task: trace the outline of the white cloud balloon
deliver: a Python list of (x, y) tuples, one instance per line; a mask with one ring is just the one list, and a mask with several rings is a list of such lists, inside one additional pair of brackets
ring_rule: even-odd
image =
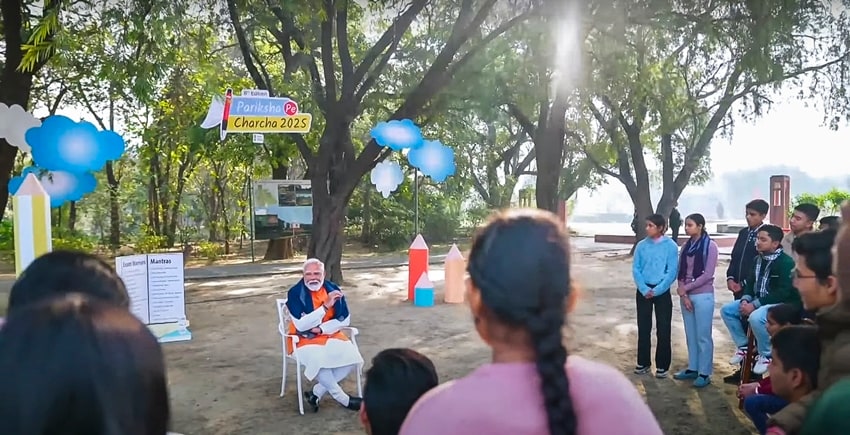
[(26, 111), (19, 105), (8, 106), (0, 102), (0, 138), (5, 138), (10, 145), (17, 147), (23, 152), (28, 153), (31, 151), (31, 145), (27, 143), (25, 136), (26, 132), (32, 128), (41, 126), (41, 121)]

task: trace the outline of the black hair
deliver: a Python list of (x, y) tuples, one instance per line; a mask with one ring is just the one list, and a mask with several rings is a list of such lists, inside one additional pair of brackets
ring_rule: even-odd
[(798, 211), (802, 213), (811, 221), (816, 221), (820, 213), (820, 209), (816, 205), (808, 203), (801, 203), (794, 207), (794, 211)]
[(433, 362), (422, 354), (410, 349), (393, 348), (383, 350), (372, 359), (372, 365), (368, 372), (363, 394), (363, 401), (372, 435), (397, 435), (408, 413), (419, 398), (440, 383)]
[(821, 230), (826, 229), (830, 229), (837, 230), (841, 223), (839, 216), (827, 216), (820, 219), (819, 224)]
[(805, 233), (793, 240), (792, 247), (793, 250), (805, 264), (815, 275), (815, 277), (823, 284), (832, 274), (832, 247), (836, 239), (837, 231), (833, 229), (828, 229), (820, 231)]
[(124, 283), (111, 266), (97, 256), (82, 252), (58, 250), (46, 254), (36, 259), (25, 269), (12, 286), (9, 296), (8, 309), (10, 313), (26, 305), (74, 291), (80, 292), (96, 299), (121, 307), (128, 308), (130, 303), (129, 297)]
[(766, 215), (769, 211), (769, 204), (765, 200), (761, 199), (754, 199), (746, 204), (745, 209), (754, 211), (762, 215)]
[(559, 435), (574, 435), (577, 429), (577, 420), (569, 392), (570, 387), (565, 367), (568, 352), (563, 344), (562, 329), (565, 322), (567, 301), (571, 288), (570, 279), (569, 242), (564, 226), (552, 213), (534, 209), (507, 211), (497, 214), (479, 232), (474, 239), (469, 256), (468, 271), (473, 284), (480, 292), (482, 303), (487, 313), (503, 324), (527, 330), (536, 354), (536, 365), (550, 432)]
[(667, 220), (661, 215), (656, 213), (651, 215), (647, 216), (646, 221), (651, 223), (657, 227), (663, 230), (667, 227)]
[(168, 430), (170, 415), (163, 354), (159, 344), (148, 328), (127, 310), (80, 294), (71, 293), (23, 307), (10, 315), (0, 332), (0, 434), (80, 435), (164, 435)]
[(797, 325), (801, 323), (802, 319), (800, 309), (792, 304), (782, 303), (775, 305), (768, 308), (767, 314), (773, 321), (782, 326), (789, 325)]
[(820, 361), (820, 341), (817, 335), (817, 327), (806, 325), (793, 325), (781, 329), (771, 338), (772, 350), (774, 357), (780, 360), (785, 372), (794, 369), (798, 369), (807, 377), (812, 389), (817, 388), (818, 372)]
[(783, 230), (779, 227), (775, 225), (769, 224), (765, 224), (758, 229), (758, 232), (765, 232), (769, 237), (773, 241), (777, 242), (781, 242), (785, 234)]
[(702, 234), (707, 234), (706, 221), (703, 215), (699, 213), (694, 213), (686, 216), (686, 221), (689, 220), (693, 221), (696, 225), (701, 226), (702, 230)]

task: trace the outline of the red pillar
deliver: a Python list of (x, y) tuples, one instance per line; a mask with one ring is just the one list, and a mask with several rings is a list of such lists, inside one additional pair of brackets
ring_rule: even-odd
[(567, 223), (567, 201), (563, 200), (559, 200), (558, 205), (558, 213), (557, 213), (560, 221), (565, 227)]
[(784, 229), (789, 229), (790, 201), (790, 177), (786, 175), (775, 175), (770, 177), (770, 197), (769, 201), (770, 205), (769, 218), (770, 223)]
[(427, 275), (429, 264), (429, 249), (423, 237), (419, 233), (409, 248), (409, 258), (408, 267), (409, 271), (408, 284), (408, 301), (413, 303), (415, 294), (415, 285), (423, 273)]

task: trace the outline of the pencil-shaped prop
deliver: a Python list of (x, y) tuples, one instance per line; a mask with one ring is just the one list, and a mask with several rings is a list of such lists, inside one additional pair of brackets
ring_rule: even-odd
[(52, 251), (51, 219), (50, 198), (35, 175), (31, 173), (26, 176), (13, 198), (16, 276), (20, 275), (25, 268), (38, 257)]
[(232, 89), (228, 88), (226, 91), (225, 98), (224, 107), (221, 124), (220, 125), (220, 139), (224, 140), (227, 134), (227, 127), (229, 119), (229, 113), (231, 105), (232, 99)]

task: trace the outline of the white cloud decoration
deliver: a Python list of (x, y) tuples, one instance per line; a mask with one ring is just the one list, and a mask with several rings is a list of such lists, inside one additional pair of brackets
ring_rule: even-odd
[(371, 172), (371, 181), (376, 187), (378, 191), (382, 194), (384, 198), (388, 198), (390, 195), (403, 181), (404, 176), (401, 168), (398, 163), (391, 161), (382, 161), (376, 165), (374, 169)]
[(0, 139), (5, 138), (10, 145), (17, 147), (24, 153), (31, 153), (31, 147), (25, 137), (26, 132), (32, 128), (41, 126), (41, 121), (26, 111), (19, 105), (8, 106), (4, 103), (0, 103)]

